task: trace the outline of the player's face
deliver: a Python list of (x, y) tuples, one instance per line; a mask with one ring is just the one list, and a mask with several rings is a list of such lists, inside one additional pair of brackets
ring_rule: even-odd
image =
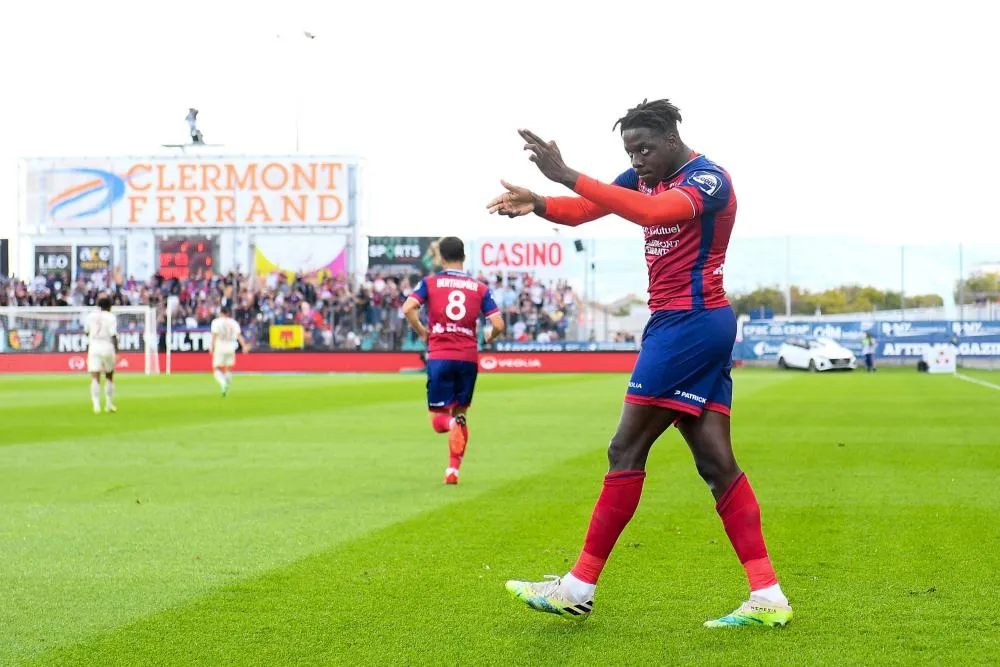
[(639, 178), (649, 186), (654, 187), (670, 174), (675, 161), (675, 156), (679, 142), (676, 136), (672, 134), (666, 135), (647, 128), (633, 128), (624, 131), (622, 135), (624, 147)]

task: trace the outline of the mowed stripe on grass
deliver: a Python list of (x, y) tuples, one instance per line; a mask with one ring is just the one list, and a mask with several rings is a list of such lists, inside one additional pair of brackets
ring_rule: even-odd
[[(233, 394), (223, 401), (209, 375), (165, 378), (120, 377), (118, 415), (91, 415), (85, 377), (8, 377), (0, 381), (0, 392), (39, 397), (38, 405), (5, 405), (0, 410), (4, 447), (0, 447), (0, 576), (9, 583), (0, 605), (0, 627), (5, 627), (0, 659), (26, 656), (150, 614), (239, 578), (254, 575), (446, 503), (459, 501), (522, 474), (516, 465), (494, 467), (475, 484), (444, 490), (439, 485), (447, 459), (445, 439), (430, 432), (422, 402), (423, 379), (418, 376), (365, 376), (238, 377)], [(605, 376), (545, 376), (526, 383), (518, 378), (496, 378), (476, 400), (482, 423), (473, 415), (473, 438), (482, 433), (482, 460), (494, 444), (509, 440), (530, 447), (523, 434), (543, 423), (569, 429), (574, 408), (615, 411), (601, 396), (622, 381)], [(548, 449), (546, 464), (577, 453), (581, 442), (569, 439)], [(528, 413), (542, 401), (552, 406), (553, 414), (515, 421), (504, 419), (512, 410)], [(470, 456), (466, 476), (476, 478), (477, 458)], [(592, 393), (580, 388), (595, 384), (606, 388)], [(67, 398), (53, 407), (53, 394)], [(530, 454), (508, 459), (530, 462)]]
[[(191, 460), (191, 450), (161, 451), (175, 473), (163, 487), (195, 493), (190, 503), (218, 516), (219, 540), (234, 547), (216, 558), (265, 566), (220, 576), (162, 604), (163, 613), (135, 612), (108, 625), (133, 622), (38, 657), (40, 663), (102, 664), (365, 664), (377, 662), (516, 664), (579, 661), (643, 664), (684, 661), (801, 663), (890, 660), (916, 662), (996, 656), (997, 600), (981, 586), (999, 564), (995, 549), (984, 553), (983, 543), (1000, 545), (994, 517), (1000, 501), (994, 487), (999, 431), (988, 414), (993, 392), (951, 379), (892, 373), (820, 376), (743, 371), (737, 375), (736, 449), (761, 498), (771, 549), (798, 614), (794, 626), (780, 633), (709, 633), (699, 621), (732, 609), (744, 594), (742, 574), (681, 440), (672, 432), (655, 449), (642, 505), (602, 581), (596, 614), (580, 627), (518, 608), (502, 591), (503, 579), (564, 572), (575, 557), (605, 466), (603, 449), (620, 409), (621, 378), (484, 378), (464, 485), (455, 490), (437, 487), (443, 449), (421, 420), (418, 386), (410, 386), (394, 411), (371, 405), (377, 424), (351, 431), (353, 416), (373, 418), (364, 407), (351, 407), (342, 427), (371, 448), (371, 457), (339, 455), (309, 444), (289, 445), (293, 471), (268, 471), (268, 432), (269, 415), (250, 421), (251, 438), (210, 460)], [(322, 469), (354, 460), (353, 476), (296, 487), (292, 479), (314, 460)], [(290, 533), (309, 548), (276, 558), (268, 533)], [(178, 537), (202, 544), (205, 537), (185, 526), (183, 515), (166, 515), (154, 524), (176, 528)], [(198, 476), (233, 478), (222, 492), (197, 495), (198, 486), (184, 480)], [(385, 522), (365, 509), (395, 498), (405, 506)], [(328, 524), (357, 515), (357, 531), (337, 540)], [(226, 526), (224, 518), (242, 503), (258, 504), (235, 526)], [(157, 583), (198, 578), (194, 572), (174, 568)], [(74, 586), (86, 592), (88, 562), (81, 558)], [(139, 557), (164, 550), (155, 539)], [(412, 448), (421, 454), (384, 462)], [(271, 485), (246, 498), (270, 474)], [(336, 503), (349, 504), (353, 511), (335, 512)], [(78, 638), (63, 631), (60, 644)], [(98, 509), (80, 519), (94, 522)]]

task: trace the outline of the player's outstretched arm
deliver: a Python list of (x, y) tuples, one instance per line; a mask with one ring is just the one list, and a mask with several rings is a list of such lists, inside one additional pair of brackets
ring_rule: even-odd
[(573, 187), (574, 191), (587, 199), (605, 207), (619, 216), (644, 227), (673, 224), (694, 219), (698, 213), (694, 199), (681, 189), (674, 189), (652, 196), (601, 182), (584, 175), (579, 175)]
[(555, 142), (546, 142), (531, 131), (522, 129), (518, 132), (526, 142), (524, 149), (531, 152), (530, 159), (546, 177), (571, 189), (597, 207), (604, 209), (606, 213), (613, 213), (642, 226), (652, 226), (675, 223), (692, 219), (698, 214), (694, 200), (681, 190), (670, 190), (652, 197), (630, 189), (597, 181), (567, 167)]
[(513, 218), (531, 213), (557, 224), (568, 226), (577, 226), (595, 220), (608, 214), (607, 210), (581, 197), (543, 197), (525, 188), (501, 180), (501, 184), (508, 191), (493, 199), (487, 206), (488, 211)]

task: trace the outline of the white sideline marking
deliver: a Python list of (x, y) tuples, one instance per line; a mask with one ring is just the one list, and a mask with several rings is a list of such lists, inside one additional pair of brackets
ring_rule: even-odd
[(995, 384), (982, 380), (968, 376), (959, 373), (955, 373), (955, 377), (959, 379), (992, 389), (996, 390), (1000, 390), (1000, 385)]

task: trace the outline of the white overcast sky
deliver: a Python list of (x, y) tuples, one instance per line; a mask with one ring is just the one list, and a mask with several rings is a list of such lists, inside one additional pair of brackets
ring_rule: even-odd
[[(227, 151), (283, 153), (294, 149), (296, 100), (301, 98), (301, 148), (307, 152), (357, 154), (367, 159), (365, 232), (479, 235), (511, 228), (545, 234), (550, 227), (535, 219), (497, 224), (483, 212), (501, 177), (554, 194), (562, 190), (539, 176), (523, 154), (515, 129), (523, 125), (558, 141), (570, 166), (607, 180), (628, 166), (612, 123), (641, 98), (671, 97), (683, 111), (682, 138), (731, 171), (740, 203), (736, 236), (841, 235), (905, 243), (934, 243), (941, 239), (1000, 242), (1000, 217), (993, 205), (998, 178), (997, 71), (1000, 55), (996, 2), (733, 2), (703, 0), (682, 2), (416, 2), (116, 0), (6, 2), (0, 12), (0, 91), (0, 234), (11, 236), (16, 213), (15, 158), (36, 155), (143, 154), (186, 139), (185, 109), (196, 105), (207, 141), (224, 144)], [(618, 220), (596, 224), (597, 235), (633, 235), (637, 230)], [(299, 37), (303, 28), (317, 35), (312, 42)]]

